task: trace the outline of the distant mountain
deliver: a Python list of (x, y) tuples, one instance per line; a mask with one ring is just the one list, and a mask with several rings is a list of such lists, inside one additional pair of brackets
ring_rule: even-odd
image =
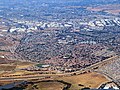
[(45, 1), (41, 0), (40, 0), (38, 1), (45, 2), (50, 2), (55, 3), (53, 2), (58, 3), (56, 2), (60, 3), (61, 2), (62, 3), (75, 2), (88, 3), (114, 3), (112, 2), (116, 3), (120, 2), (120, 0), (51, 0), (47, 1), (49, 0), (43, 0)]
[[(66, 3), (64, 2), (69, 3), (71, 2), (74, 3), (89, 4), (103, 4), (116, 3), (120, 3), (120, 0), (62, 0), (60, 1)], [(58, 0), (54, 0), (56, 1)]]
[(39, 2), (52, 3), (66, 3), (75, 2), (88, 3), (88, 4), (91, 3), (111, 3), (115, 2), (116, 3), (120, 3), (120, 0), (31, 0), (33, 1), (29, 0), (0, 0), (0, 2), (19, 2), (17, 3), (22, 2), (26, 2), (24, 3), (28, 2), (32, 2), (30, 3), (35, 2)]

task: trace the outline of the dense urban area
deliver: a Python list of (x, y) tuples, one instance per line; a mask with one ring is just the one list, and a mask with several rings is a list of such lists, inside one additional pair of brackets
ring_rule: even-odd
[[(0, 2), (0, 90), (8, 89), (13, 90), (75, 90), (80, 90), (97, 88), (100, 89), (109, 89), (111, 88), (116, 89), (120, 89), (120, 36), (120, 4), (119, 0), (111, 0), (107, 1), (101, 0), (93, 0), (93, 2), (87, 1), (82, 1), (74, 0), (66, 1), (62, 0), (57, 2), (53, 0), (49, 1), (33, 0), (32, 1), (26, 0), (16, 0), (12, 1), (8, 0), (3, 0), (5, 1)], [(85, 79), (88, 78), (88, 81)]]

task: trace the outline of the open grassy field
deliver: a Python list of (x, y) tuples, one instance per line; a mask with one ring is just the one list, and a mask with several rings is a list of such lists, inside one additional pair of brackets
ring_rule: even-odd
[(87, 73), (79, 75), (72, 76), (66, 77), (60, 77), (55, 79), (60, 80), (62, 80), (66, 82), (73, 84), (72, 85), (70, 89), (71, 90), (80, 90), (78, 89), (86, 87), (93, 88), (97, 88), (100, 84), (101, 86), (101, 82), (102, 83), (110, 81), (108, 80), (102, 75), (95, 72), (90, 72), (92, 73)]
[(3, 81), (5, 82), (1, 81), (0, 82), (0, 86), (12, 83), (12, 81)]
[(28, 85), (28, 87), (24, 90), (63, 90), (64, 84), (63, 84), (59, 82), (39, 82), (41, 83), (37, 83), (33, 85)]
[(9, 72), (8, 73), (3, 75), (8, 76), (12, 76), (12, 77), (25, 75), (28, 74), (26, 75), (31, 74), (33, 74), (33, 72), (32, 72), (21, 70), (17, 71)]
[(3, 64), (5, 65), (1, 64), (0, 67), (0, 71), (12, 71), (16, 69), (16, 66), (15, 65)]
[[(69, 84), (71, 84), (70, 88), (66, 90), (79, 90), (86, 87), (90, 88), (94, 89), (92, 88), (97, 88), (102, 84), (110, 81), (107, 79), (102, 75), (98, 73), (94, 72), (89, 72), (91, 73), (79, 74), (81, 75), (66, 76), (60, 76), (58, 77), (57, 75), (52, 77), (54, 78), (50, 80), (57, 81), (61, 81), (65, 82)], [(45, 80), (38, 82), (40, 83), (35, 83), (31, 85), (27, 85), (29, 86), (24, 90), (32, 90), (34, 88), (39, 88), (34, 90), (38, 90), (63, 90), (63, 89), (65, 86), (65, 84), (58, 82), (52, 82), (44, 81)]]
[(18, 69), (26, 68), (30, 66), (35, 65), (35, 63), (27, 62), (21, 62), (19, 61), (14, 63), (18, 66), (15, 67)]
[[(10, 60), (12, 61), (8, 60), (4, 60), (0, 62), (4, 64), (0, 64), (0, 71), (8, 71), (16, 69), (20, 69), (29, 67), (30, 66), (34, 65), (35, 64), (28, 62), (24, 62), (14, 61)], [(11, 63), (11, 64), (10, 65), (10, 63)]]
[[(0, 77), (3, 77), (4, 76), (4, 77), (16, 77), (16, 76), (25, 76), (25, 75), (30, 75), (33, 74), (34, 72), (30, 72), (25, 70), (21, 70), (22, 68), (26, 68), (35, 64), (30, 62), (20, 62), (20, 61), (5, 60), (6, 62), (4, 62), (4, 64), (0, 64), (0, 71), (2, 72), (0, 73)], [(11, 61), (11, 62), (8, 62), (8, 61)], [(13, 62), (11, 63), (11, 62)], [(2, 62), (1, 62), (2, 63)]]

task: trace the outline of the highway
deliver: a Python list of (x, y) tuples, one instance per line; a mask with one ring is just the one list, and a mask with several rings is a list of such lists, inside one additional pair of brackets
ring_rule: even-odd
[[(118, 56), (114, 56), (112, 57), (107, 59), (101, 62), (99, 62), (90, 66), (80, 70), (80, 71), (73, 72), (69, 73), (57, 74), (53, 76), (57, 77), (62, 76), (67, 76), (75, 74), (73, 73), (80, 74), (84, 72), (93, 71), (97, 68), (95, 67), (100, 67), (101, 66), (109, 63), (113, 61), (118, 58), (120, 58)], [(29, 80), (36, 79), (42, 80), (45, 79), (49, 77), (50, 78), (52, 78), (51, 74), (50, 76), (49, 74), (44, 76), (45, 75), (38, 74), (36, 75), (30, 75), (15, 77), (0, 77), (0, 81), (10, 81), (23, 80), (27, 80), (25, 81)]]

